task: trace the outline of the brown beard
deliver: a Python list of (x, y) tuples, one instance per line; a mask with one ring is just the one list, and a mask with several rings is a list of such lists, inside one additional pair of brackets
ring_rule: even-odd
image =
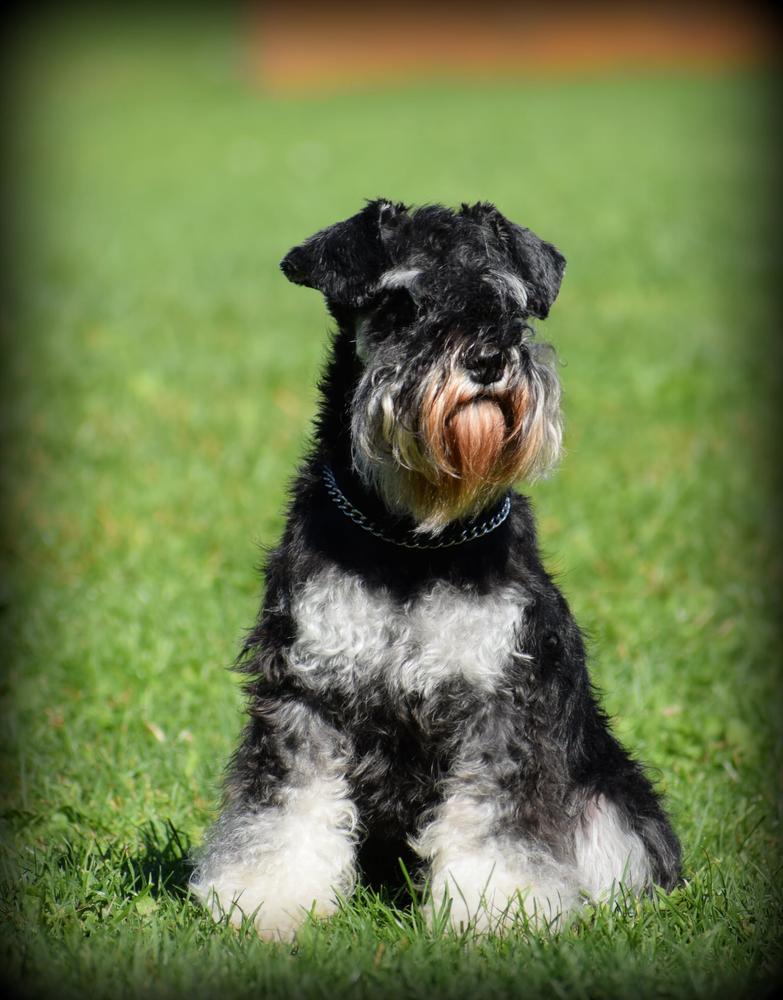
[(423, 398), (416, 435), (397, 442), (399, 451), (405, 458), (400, 491), (414, 516), (425, 530), (438, 530), (451, 521), (471, 514), (491, 503), (534, 467), (542, 442), (542, 430), (537, 420), (523, 430), (528, 412), (529, 396), (524, 386), (494, 395), (477, 395), (459, 378), (449, 377), (445, 382), (434, 386)]

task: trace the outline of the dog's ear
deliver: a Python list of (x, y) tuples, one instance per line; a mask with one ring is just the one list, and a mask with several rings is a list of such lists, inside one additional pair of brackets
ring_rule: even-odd
[(389, 247), (395, 230), (407, 215), (407, 206), (380, 198), (369, 202), (362, 211), (348, 219), (323, 229), (290, 251), (281, 262), (281, 268), (289, 281), (319, 290), (330, 302), (344, 306), (360, 307), (376, 292), (381, 274), (390, 266)]
[(479, 203), (472, 206), (462, 205), (462, 213), (470, 216), (485, 225), (490, 225), (505, 245), (513, 271), (523, 280), (528, 292), (527, 309), (531, 315), (545, 319), (558, 294), (566, 264), (565, 258), (555, 246), (543, 240), (530, 230), (513, 223), (489, 203)]
[(509, 248), (513, 262), (529, 293), (527, 308), (532, 315), (545, 319), (559, 292), (567, 260), (554, 245), (543, 240), (530, 230), (509, 222), (511, 237)]

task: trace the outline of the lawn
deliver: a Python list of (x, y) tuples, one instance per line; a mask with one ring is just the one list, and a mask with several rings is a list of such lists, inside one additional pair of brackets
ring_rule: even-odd
[[(780, 970), (780, 539), (774, 500), (781, 352), (771, 289), (778, 273), (774, 212), (773, 81), (759, 75), (618, 76), (410, 87), (364, 94), (268, 97), (243, 77), (241, 51), (229, 28), (194, 18), (188, 22), (46, 23), (15, 41), (11, 156), (7, 170), (3, 404), (4, 483), (2, 882), (4, 976), (32, 996), (347, 997), (696, 997), (757, 994)], [(487, 200), (559, 245), (570, 259), (562, 296), (540, 334), (558, 345), (565, 396), (567, 456), (559, 473), (533, 490), (546, 557), (590, 638), (593, 672), (619, 735), (653, 768), (685, 847), (686, 883), (670, 896), (592, 910), (559, 936), (526, 931), (478, 942), (424, 930), (417, 912), (362, 892), (332, 921), (308, 926), (293, 949), (215, 924), (187, 897), (187, 855), (215, 813), (221, 771), (242, 723), (242, 698), (229, 666), (258, 607), (260, 548), (278, 537), (285, 485), (306, 441), (328, 324), (319, 296), (286, 283), (276, 264), (291, 245), (378, 195), (414, 202)]]

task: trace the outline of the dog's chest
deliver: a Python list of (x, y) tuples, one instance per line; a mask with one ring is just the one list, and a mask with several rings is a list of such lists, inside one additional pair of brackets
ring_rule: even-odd
[(396, 692), (429, 696), (442, 684), (458, 679), (480, 690), (493, 691), (519, 645), (526, 599), (523, 589), (511, 584), (484, 595), (440, 580), (405, 602), (394, 599), (386, 589), (368, 587), (360, 577), (329, 568), (309, 579), (291, 604), (297, 635), (287, 654), (289, 669), (309, 686), (317, 689), (338, 688), (348, 693), (371, 686)]

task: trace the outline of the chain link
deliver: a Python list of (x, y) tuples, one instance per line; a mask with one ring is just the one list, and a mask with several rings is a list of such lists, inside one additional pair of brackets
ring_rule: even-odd
[(348, 518), (364, 530), (387, 543), (411, 549), (440, 549), (452, 547), (477, 539), (493, 531), (507, 519), (511, 509), (511, 497), (507, 495), (500, 509), (490, 518), (469, 528), (464, 528), (454, 540), (426, 542), (416, 538), (413, 532), (408, 531), (409, 539), (405, 540), (394, 538), (386, 534), (349, 501), (339, 488), (333, 472), (329, 466), (323, 466), (323, 480), (327, 491), (338, 507)]

